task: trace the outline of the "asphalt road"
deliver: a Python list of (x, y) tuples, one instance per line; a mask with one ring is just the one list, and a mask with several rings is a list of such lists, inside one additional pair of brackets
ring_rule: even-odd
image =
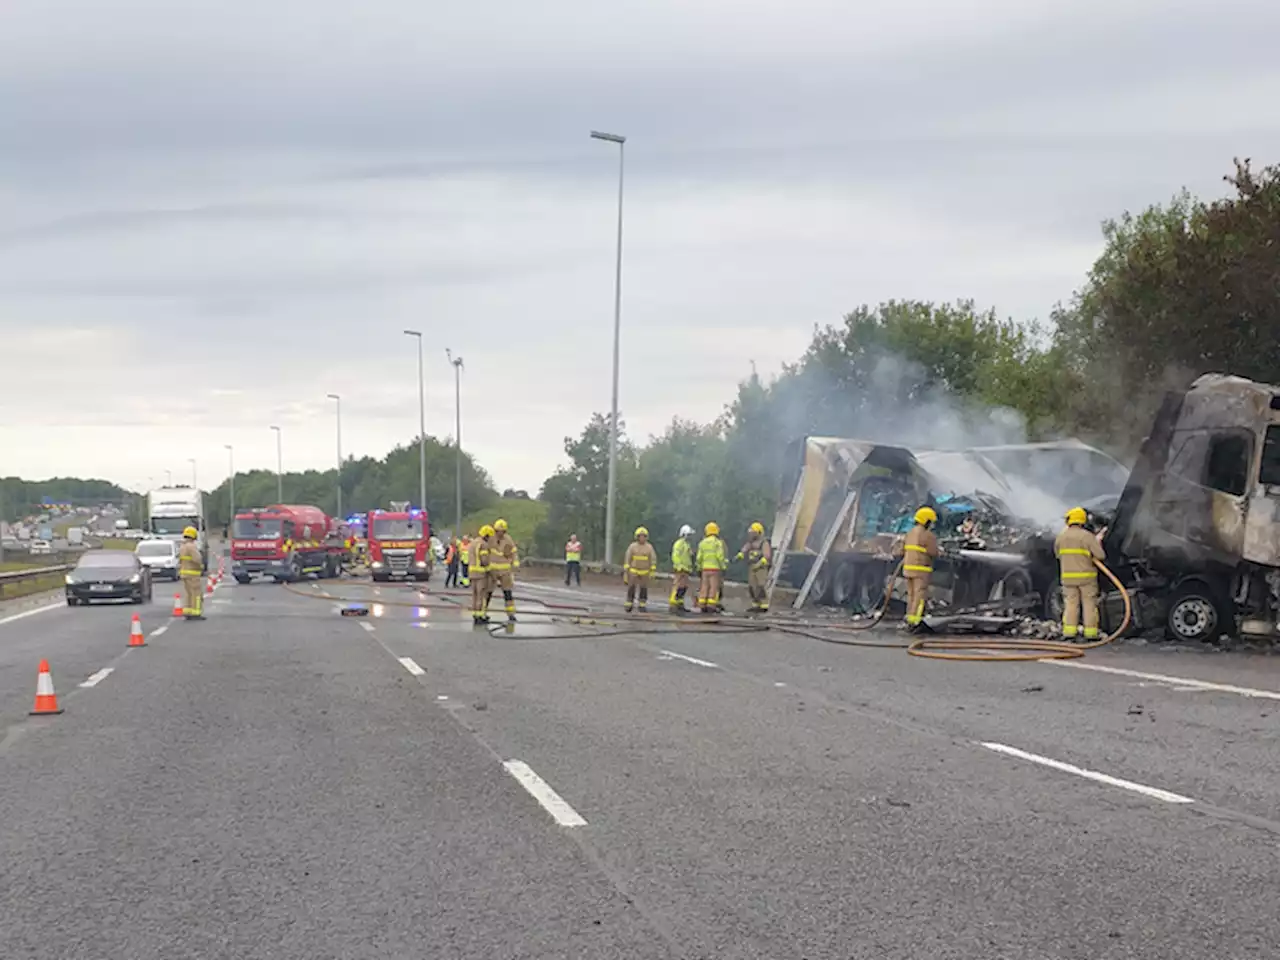
[[(618, 602), (615, 594), (529, 585), (513, 632), (475, 630), (454, 597), (343, 581), (289, 592), (275, 585), (220, 586), (204, 623), (170, 620), (164, 598), (149, 607), (56, 608), (9, 621), (0, 610), (0, 956), (29, 958), (769, 958), (1252, 959), (1275, 955), (1280, 923), (1274, 904), (1280, 789), (1273, 743), (1280, 700), (1280, 662), (1263, 656), (1178, 654), (1147, 646), (1100, 651), (1075, 664), (951, 664), (910, 659), (900, 651), (841, 647), (767, 632), (606, 634), (616, 612), (590, 627), (536, 617), (539, 602)], [(64, 715), (28, 718), (39, 658), (50, 659)], [(324, 590), (375, 600), (369, 618), (342, 618)], [(149, 646), (126, 650), (129, 616), (141, 608)]]

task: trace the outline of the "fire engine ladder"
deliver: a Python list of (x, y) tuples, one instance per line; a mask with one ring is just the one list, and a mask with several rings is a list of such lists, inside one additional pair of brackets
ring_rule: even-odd
[(785, 556), (789, 549), (798, 521), (798, 514), (800, 510), (807, 471), (807, 466), (803, 466), (791, 501), (791, 505), (781, 530), (775, 530), (772, 544), (775, 562), (771, 565), (766, 589), (771, 595), (781, 574), (783, 562), (776, 558)]
[(857, 491), (850, 491), (846, 496), (835, 520), (827, 531), (823, 544), (807, 577), (793, 604), (793, 609), (800, 609), (806, 601), (814, 583), (828, 556), (835, 542), (838, 533), (842, 528), (857, 498)]

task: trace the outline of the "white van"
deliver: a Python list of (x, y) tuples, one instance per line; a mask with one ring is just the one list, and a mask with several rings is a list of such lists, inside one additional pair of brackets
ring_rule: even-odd
[(135, 549), (135, 554), (139, 562), (151, 570), (153, 579), (164, 578), (178, 581), (178, 545), (175, 541), (156, 538), (142, 540)]

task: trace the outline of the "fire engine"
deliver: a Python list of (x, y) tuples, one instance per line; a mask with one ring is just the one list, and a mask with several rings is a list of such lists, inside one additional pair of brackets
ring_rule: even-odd
[(392, 510), (375, 509), (369, 512), (367, 518), (367, 548), (371, 576), (374, 581), (387, 581), (393, 579), (429, 580), (432, 568), (432, 556), (430, 544), (430, 526), (427, 512), (423, 509), (410, 509), (408, 503), (394, 503)]

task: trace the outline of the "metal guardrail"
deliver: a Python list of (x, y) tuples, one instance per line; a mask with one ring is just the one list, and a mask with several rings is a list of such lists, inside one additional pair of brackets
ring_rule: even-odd
[(47, 579), (52, 581), (48, 589), (55, 589), (58, 584), (57, 579), (71, 569), (71, 565), (55, 565), (51, 566), (0, 573), (0, 600), (6, 599), (17, 592), (12, 588), (18, 585), (27, 584), (34, 580)]

